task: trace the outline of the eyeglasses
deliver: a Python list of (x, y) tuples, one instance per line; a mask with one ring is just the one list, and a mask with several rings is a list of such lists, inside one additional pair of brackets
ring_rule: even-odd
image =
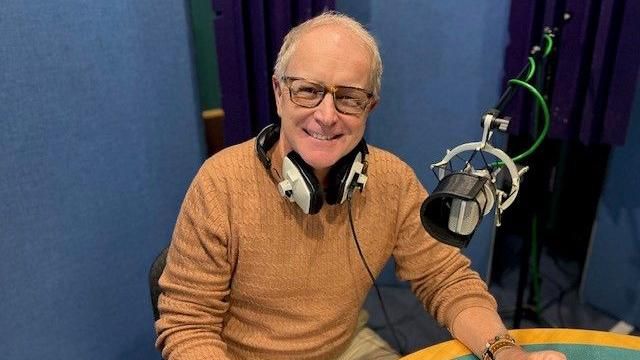
[(319, 105), (323, 100), (327, 93), (331, 93), (333, 97), (335, 107), (338, 112), (349, 115), (357, 115), (361, 114), (365, 111), (371, 100), (373, 94), (361, 88), (345, 86), (335, 86), (329, 87), (321, 83), (308, 80), (302, 78), (282, 76), (282, 80), (289, 89), (291, 101), (300, 106), (307, 108), (313, 108)]

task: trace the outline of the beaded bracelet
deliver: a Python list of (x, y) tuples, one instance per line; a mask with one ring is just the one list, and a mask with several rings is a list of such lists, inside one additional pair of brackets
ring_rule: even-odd
[(495, 355), (497, 352), (506, 348), (518, 346), (517, 345), (514, 338), (507, 333), (497, 336), (486, 343), (485, 349), (482, 355), (481, 360), (495, 360)]

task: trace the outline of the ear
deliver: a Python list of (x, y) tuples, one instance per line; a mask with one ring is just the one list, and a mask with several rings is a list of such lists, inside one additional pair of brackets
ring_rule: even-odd
[(282, 96), (283, 90), (280, 82), (274, 75), (272, 78), (272, 83), (274, 94), (277, 112), (278, 116), (282, 117), (281, 116), (281, 112), (282, 102), (283, 101)]

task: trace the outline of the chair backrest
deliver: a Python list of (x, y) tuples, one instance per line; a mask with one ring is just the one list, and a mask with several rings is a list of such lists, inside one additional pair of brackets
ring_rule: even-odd
[(158, 300), (161, 290), (158, 283), (166, 264), (166, 258), (168, 250), (168, 246), (161, 251), (152, 264), (149, 273), (149, 283), (150, 293), (154, 318), (156, 321), (159, 319)]

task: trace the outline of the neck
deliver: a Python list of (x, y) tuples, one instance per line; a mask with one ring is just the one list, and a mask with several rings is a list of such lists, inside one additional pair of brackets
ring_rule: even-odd
[(323, 169), (314, 169), (314, 173), (320, 184), (323, 188), (326, 187), (327, 184), (326, 183), (327, 175), (329, 171), (329, 168), (325, 168)]

